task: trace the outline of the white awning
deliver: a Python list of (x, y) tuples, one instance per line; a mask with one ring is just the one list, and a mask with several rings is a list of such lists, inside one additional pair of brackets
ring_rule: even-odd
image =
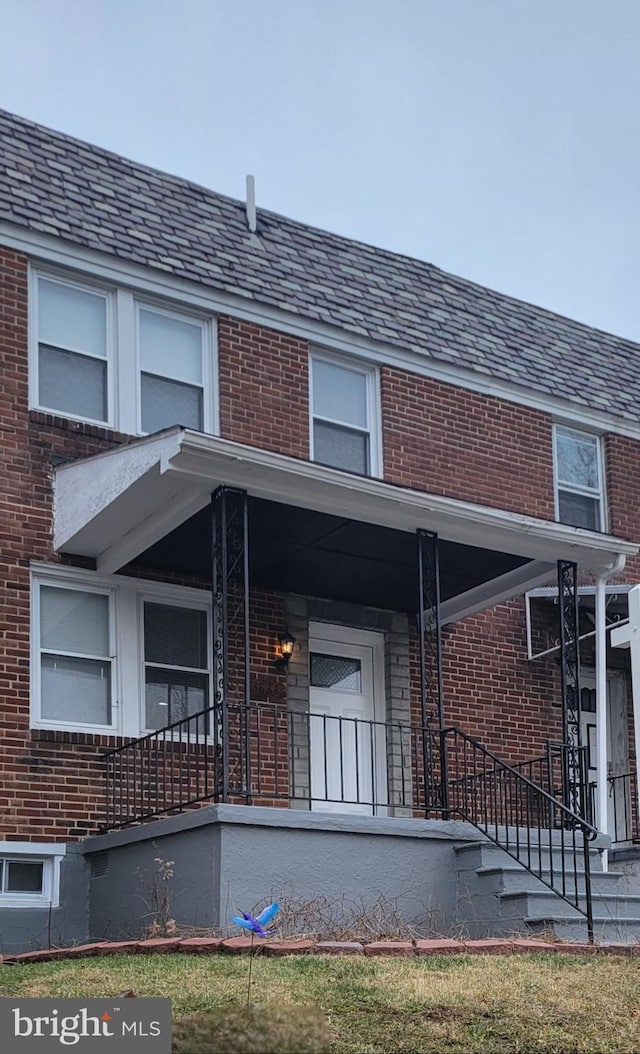
[(618, 555), (633, 556), (639, 547), (614, 537), (493, 508), (408, 489), (181, 428), (173, 428), (93, 457), (60, 466), (55, 469), (54, 544), (58, 551), (95, 558), (98, 570), (110, 573), (120, 569), (208, 504), (212, 492), (221, 484), (243, 489), (255, 497), (411, 532), (421, 527), (436, 532), (444, 540), (525, 557), (534, 562), (474, 591), (474, 611), (499, 598), (496, 589), (501, 582), (502, 597), (519, 593), (549, 578), (558, 559), (572, 560), (596, 575), (611, 567)]

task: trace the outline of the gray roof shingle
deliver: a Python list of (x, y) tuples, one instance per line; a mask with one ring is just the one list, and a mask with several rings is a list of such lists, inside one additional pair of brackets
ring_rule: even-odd
[(214, 290), (229, 293), (424, 355), (435, 362), (449, 364), (523, 386), (542, 395), (562, 396), (582, 406), (636, 422), (640, 419), (640, 346), (448, 274), (433, 265), (313, 228), (260, 208), (258, 215), (258, 238), (248, 233), (244, 204), (174, 176), (160, 172), (0, 110), (0, 219), (17, 226), (57, 235), (66, 242), (173, 273)]

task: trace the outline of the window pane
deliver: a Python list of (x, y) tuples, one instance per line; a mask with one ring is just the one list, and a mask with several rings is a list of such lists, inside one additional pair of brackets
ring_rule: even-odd
[(368, 435), (354, 432), (336, 425), (331, 425), (324, 422), (314, 421), (314, 461), (327, 465), (336, 467), (364, 475), (369, 472), (368, 441)]
[(199, 430), (203, 429), (202, 396), (201, 389), (156, 377), (143, 374), (141, 378), (142, 423), (142, 432), (152, 433), (177, 424)]
[(207, 646), (207, 617), (205, 611), (152, 603), (146, 603), (144, 609), (145, 660), (167, 666), (187, 667), (204, 670), (208, 669)]
[(71, 589), (64, 589), (42, 585), (40, 592), (40, 613), (41, 647), (47, 650), (68, 652), (85, 655), (106, 656), (110, 655), (109, 640), (109, 596)]
[(106, 299), (102, 296), (40, 278), (38, 286), (39, 342), (104, 358), (106, 357)]
[(361, 664), (359, 659), (315, 653), (310, 655), (310, 669), (311, 685), (315, 687), (331, 688), (361, 692)]
[(367, 428), (366, 376), (361, 373), (319, 360), (313, 359), (312, 363), (313, 373), (313, 414), (330, 418), (357, 427)]
[(562, 491), (558, 493), (559, 521), (576, 527), (581, 527), (593, 530), (600, 530), (600, 505), (599, 500), (583, 495)]
[(43, 888), (43, 862), (15, 861), (6, 860), (7, 872), (5, 892), (18, 892), (41, 893)]
[(139, 313), (140, 323), (140, 358), (142, 370), (154, 374), (195, 385), (202, 385), (202, 327), (163, 314), (141, 309)]
[(597, 490), (599, 486), (598, 455), (598, 437), (586, 435), (582, 437), (563, 433), (558, 431), (556, 435), (557, 443), (557, 455), (558, 477), (559, 481)]
[(105, 361), (45, 346), (39, 348), (39, 404), (50, 409), (98, 421), (106, 421), (108, 417), (107, 402), (107, 365)]
[(107, 662), (50, 655), (43, 655), (41, 669), (41, 717), (61, 721), (102, 725), (111, 725), (111, 665)]
[[(147, 667), (146, 672), (145, 699), (145, 709), (146, 729), (158, 729), (204, 710), (208, 704), (208, 678), (206, 674), (197, 674), (178, 671), (170, 671)], [(185, 726), (185, 732), (196, 734), (196, 723)], [(199, 733), (204, 732), (206, 719), (197, 723)]]

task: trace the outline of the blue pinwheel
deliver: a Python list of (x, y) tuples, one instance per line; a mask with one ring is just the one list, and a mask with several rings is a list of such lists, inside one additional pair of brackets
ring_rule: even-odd
[(230, 920), (236, 925), (250, 931), (254, 935), (260, 937), (264, 937), (268, 936), (266, 926), (276, 914), (280, 907), (279, 903), (275, 902), (266, 907), (255, 919), (249, 912), (243, 912), (242, 916), (233, 915)]

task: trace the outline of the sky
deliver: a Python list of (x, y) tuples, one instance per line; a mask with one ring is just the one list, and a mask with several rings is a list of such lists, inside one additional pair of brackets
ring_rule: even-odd
[(0, 0), (0, 107), (239, 199), (244, 196), (246, 174), (255, 175), (257, 204), (309, 224), (431, 262), (445, 270), (608, 331), (640, 340), (640, 0)]

